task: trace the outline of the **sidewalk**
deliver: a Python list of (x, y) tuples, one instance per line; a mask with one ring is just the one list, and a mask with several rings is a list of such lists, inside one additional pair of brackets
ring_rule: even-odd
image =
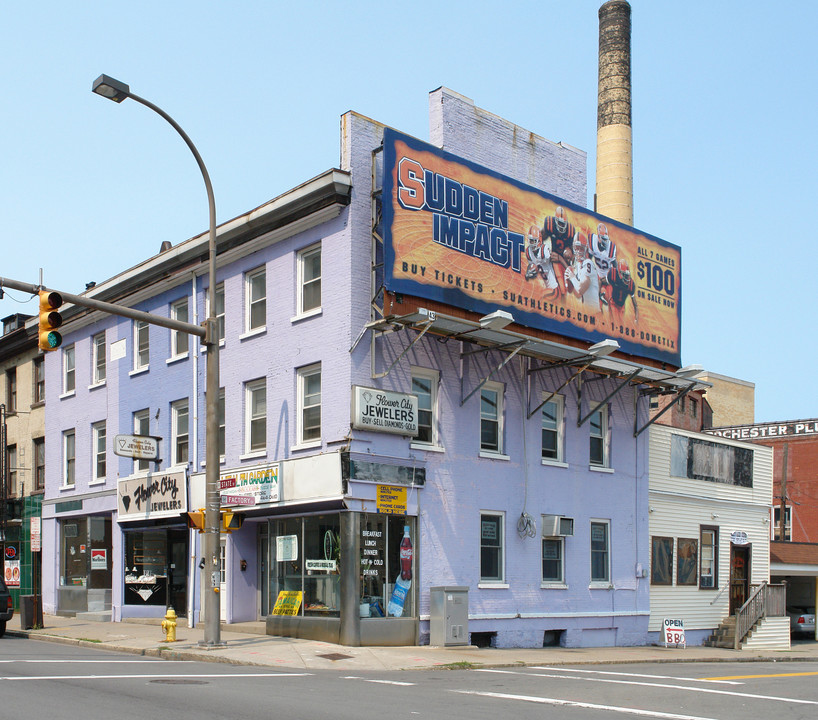
[(13, 627), (19, 620), (16, 614), (6, 632), (8, 636), (71, 644), (176, 660), (192, 660), (297, 670), (339, 669), (352, 672), (450, 668), (662, 662), (818, 661), (818, 642), (799, 642), (787, 650), (731, 650), (705, 647), (669, 648), (653, 646), (641, 647), (500, 649), (468, 647), (350, 647), (315, 641), (264, 635), (264, 622), (222, 625), (221, 637), (224, 647), (204, 650), (197, 645), (203, 638), (203, 625), (193, 629), (180, 625), (175, 643), (166, 644), (159, 620), (112, 623), (48, 615), (44, 616), (45, 628), (25, 631)]

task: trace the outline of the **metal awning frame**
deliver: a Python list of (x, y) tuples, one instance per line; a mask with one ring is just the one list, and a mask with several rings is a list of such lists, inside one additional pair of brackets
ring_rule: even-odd
[[(629, 375), (613, 390), (602, 400), (589, 408), (588, 412), (584, 417), (578, 414), (577, 427), (581, 427), (598, 409), (607, 403), (627, 386), (631, 384), (638, 375), (640, 371), (638, 368)], [(579, 387), (580, 397), (579, 407), (581, 408), (581, 383)]]
[[(636, 418), (634, 425), (634, 437), (638, 436), (690, 391), (711, 387), (710, 383), (683, 375), (675, 371), (644, 365), (622, 358), (611, 356), (599, 356), (585, 349), (561, 344), (505, 329), (496, 329), (482, 326), (480, 322), (443, 314), (419, 307), (415, 312), (404, 315), (391, 315), (371, 321), (364, 326), (350, 349), (351, 353), (368, 330), (384, 335), (402, 327), (419, 331), (415, 337), (384, 372), (374, 373), (374, 355), (372, 379), (384, 378), (428, 331), (449, 340), (458, 340), (481, 346), (461, 353), (461, 406), (517, 355), (530, 357), (544, 363), (527, 371), (529, 378), (535, 373), (565, 367), (579, 367), (571, 377), (532, 410), (530, 382), (527, 391), (527, 415), (529, 419), (547, 402), (577, 378), (580, 378), (580, 399), (582, 376), (588, 370), (602, 376), (621, 380), (611, 392), (586, 415), (577, 419), (580, 426), (600, 407), (629, 385), (646, 386), (649, 390), (641, 391), (637, 397), (656, 393), (675, 394), (676, 398), (658, 414), (640, 427)], [(509, 353), (479, 384), (464, 397), (463, 358), (490, 350), (499, 350)]]

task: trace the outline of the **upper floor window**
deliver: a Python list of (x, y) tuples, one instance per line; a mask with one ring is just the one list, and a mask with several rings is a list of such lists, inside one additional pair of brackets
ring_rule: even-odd
[(172, 463), (175, 465), (184, 465), (188, 463), (189, 459), (189, 407), (188, 400), (184, 399), (172, 403), (171, 408), (171, 413)]
[(45, 442), (44, 437), (33, 439), (34, 463), (34, 490), (41, 490), (45, 488)]
[(591, 583), (608, 583), (610, 579), (609, 523), (606, 521), (594, 521), (590, 523), (591, 537)]
[(499, 383), (486, 382), (480, 392), (480, 450), (495, 453), (503, 453), (502, 441), (503, 437), (503, 388)]
[(63, 487), (74, 487), (75, 483), (75, 466), (76, 458), (75, 435), (75, 430), (71, 429), (63, 432)]
[(304, 443), (320, 440), (321, 434), (321, 368), (320, 363), (297, 370), (298, 384), (298, 396), (299, 414), (298, 443)]
[(245, 448), (247, 453), (262, 451), (266, 449), (266, 421), (267, 417), (266, 406), (266, 379), (262, 379), (250, 382), (245, 385), (246, 394), (245, 399), (246, 420), (245, 441)]
[[(183, 356), (188, 353), (189, 336), (186, 332), (179, 330), (171, 330), (171, 358)], [(189, 323), (188, 306), (188, 298), (183, 298), (171, 304), (170, 313), (170, 318), (181, 322)]]
[(45, 401), (45, 385), (44, 362), (44, 358), (39, 357), (34, 359), (33, 364), (33, 399), (34, 403), (40, 403)]
[(146, 321), (135, 321), (133, 324), (134, 337), (133, 348), (133, 370), (141, 370), (149, 367), (150, 351), (149, 343), (150, 341), (150, 324)]
[(681, 435), (673, 434), (671, 438), (671, 476), (723, 483), (749, 488), (753, 488), (753, 450)]
[(791, 530), (792, 506), (785, 506), (783, 535), (782, 537), (781, 516), (781, 505), (776, 505), (773, 510), (773, 516), (772, 539), (778, 541), (792, 541)]
[(412, 392), (418, 399), (418, 434), (413, 441), (420, 444), (438, 446), (439, 442), (437, 431), (437, 399), (439, 380), (439, 375), (438, 371), (418, 368), (412, 368), (411, 374)]
[(106, 378), (105, 332), (104, 331), (93, 336), (92, 341), (92, 360), (93, 368), (92, 372), (93, 384), (98, 384), (104, 382)]
[(245, 332), (250, 332), (264, 328), (266, 324), (266, 269), (262, 267), (245, 274), (246, 322)]
[(505, 581), (504, 572), (504, 515), (500, 513), (481, 513), (480, 518), (480, 582), (486, 582), (501, 583)]
[(298, 314), (305, 314), (321, 308), (321, 246), (317, 245), (302, 251), (298, 255)]
[(543, 405), (542, 414), (541, 444), (542, 460), (546, 461), (563, 462), (563, 414), (564, 402), (562, 396), (554, 396)]
[(608, 416), (607, 407), (602, 407), (597, 409), (591, 414), (589, 422), (590, 431), (590, 464), (594, 466), (605, 467), (609, 467), (608, 434)]
[(17, 368), (13, 367), (6, 371), (6, 404), (8, 412), (16, 412), (17, 408)]
[[(225, 293), (224, 282), (216, 284), (215, 293), (215, 315), (217, 322), (218, 340), (223, 341), (225, 337)], [(208, 292), (207, 306), (209, 311), (209, 294)]]
[(225, 388), (220, 388), (217, 409), (218, 435), (218, 449), (219, 455), (222, 459), (225, 455), (226, 439), (225, 401)]
[(70, 393), (75, 391), (76, 387), (75, 364), (75, 349), (74, 344), (64, 348), (62, 355), (63, 361), (63, 393)]
[(545, 583), (564, 583), (564, 539), (560, 537), (556, 538), (542, 538), (542, 581)]
[(104, 481), (106, 476), (106, 425), (105, 420), (92, 425), (92, 442), (93, 454), (92, 463), (93, 481)]
[[(137, 435), (142, 435), (146, 436), (150, 435), (150, 416), (148, 408), (133, 413), (134, 423), (134, 433)], [(134, 471), (148, 471), (150, 461), (146, 459), (134, 459)]]
[(7, 453), (6, 457), (8, 470), (8, 497), (13, 498), (17, 497), (18, 491), (17, 486), (18, 468), (17, 445), (9, 445), (7, 448)]

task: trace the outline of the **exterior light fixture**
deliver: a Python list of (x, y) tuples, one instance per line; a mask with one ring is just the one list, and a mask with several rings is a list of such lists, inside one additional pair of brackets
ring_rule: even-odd
[(498, 310), (490, 314), (480, 318), (480, 324), (482, 329), (499, 330), (504, 328), (515, 321), (512, 316), (508, 311)]
[(128, 85), (106, 75), (102, 74), (93, 82), (92, 91), (97, 94), (118, 103), (119, 103), (131, 96)]
[(620, 348), (619, 344), (616, 340), (610, 339), (606, 339), (591, 346), (588, 350), (588, 354), (597, 357), (597, 358), (606, 356)]

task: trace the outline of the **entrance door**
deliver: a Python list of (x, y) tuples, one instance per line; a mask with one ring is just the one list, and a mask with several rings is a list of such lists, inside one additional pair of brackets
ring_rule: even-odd
[(223, 535), (220, 539), (220, 585), (219, 589), (220, 595), (220, 622), (227, 622), (227, 612), (226, 608), (227, 602), (226, 561), (226, 539)]
[(749, 596), (750, 574), (750, 546), (741, 546), (731, 545), (730, 582), (730, 595), (729, 614), (734, 615), (739, 608), (745, 603)]

